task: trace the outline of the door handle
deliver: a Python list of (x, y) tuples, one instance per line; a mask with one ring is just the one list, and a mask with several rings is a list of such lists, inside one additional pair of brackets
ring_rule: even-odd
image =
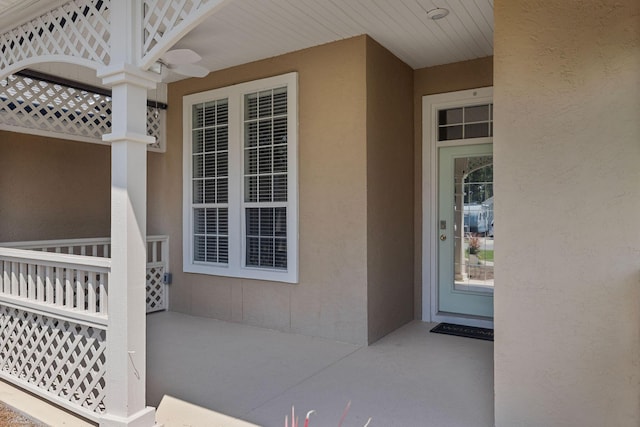
[(443, 241), (445, 241), (447, 238), (446, 234), (441, 234), (440, 236), (440, 240)]

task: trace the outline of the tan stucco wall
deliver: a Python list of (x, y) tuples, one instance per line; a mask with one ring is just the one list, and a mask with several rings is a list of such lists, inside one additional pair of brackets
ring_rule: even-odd
[[(372, 342), (413, 317), (414, 291), (409, 284), (412, 275), (419, 277), (420, 261), (414, 269), (414, 246), (419, 247), (419, 234), (413, 234), (410, 213), (419, 209), (419, 198), (414, 210), (411, 141), (416, 115), (411, 104), (424, 93), (443, 92), (451, 87), (441, 78), (457, 68), (454, 88), (463, 88), (465, 77), (485, 68), (463, 64), (413, 71), (370, 38), (363, 36), (213, 73), (207, 79), (194, 79), (170, 85), (169, 97), (167, 154), (148, 153), (148, 233), (171, 235), (171, 270), (174, 274), (170, 305), (172, 310), (358, 343)], [(298, 70), (300, 82), (300, 285), (231, 279), (182, 273), (182, 95), (279, 74)], [(0, 240), (15, 240), (109, 236), (109, 147), (5, 132), (0, 134), (2, 193)], [(414, 77), (419, 87), (413, 92)]]
[[(367, 236), (366, 105), (366, 37), (358, 37), (340, 42), (313, 48), (214, 73), (203, 79), (191, 79), (169, 85), (168, 146), (166, 154), (150, 160), (150, 232), (169, 233), (171, 238), (171, 270), (174, 275), (170, 295), (171, 310), (356, 343), (367, 343), (366, 241)], [(287, 284), (182, 273), (182, 96), (188, 94), (292, 71), (299, 72), (299, 284)]]
[(415, 318), (422, 319), (422, 224), (423, 220), (422, 211), (422, 97), (428, 95), (491, 86), (493, 85), (493, 56), (478, 59), (443, 65), (420, 69), (414, 71), (414, 102), (413, 106), (414, 122), (414, 174), (415, 178), (414, 195), (414, 232), (416, 237), (414, 243), (414, 290)]
[(373, 342), (414, 318), (413, 247), (413, 70), (372, 39), (368, 38), (367, 43), (367, 269), (368, 340)]
[(496, 205), (495, 383), (496, 427), (528, 426), (638, 426), (640, 422), (640, 228), (638, 224), (640, 200), (640, 2), (633, 0), (580, 2), (560, 0), (549, 1), (501, 0), (495, 1), (495, 133), (494, 142)]
[(109, 236), (110, 231), (110, 149), (106, 146), (0, 131), (0, 241), (16, 241)]

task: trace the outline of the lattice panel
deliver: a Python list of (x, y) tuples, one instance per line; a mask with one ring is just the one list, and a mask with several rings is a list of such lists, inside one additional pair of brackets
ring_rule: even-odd
[(2, 122), (14, 126), (23, 127), (56, 133), (93, 138), (101, 140), (102, 135), (110, 132), (111, 124), (111, 99), (103, 95), (95, 94), (34, 79), (17, 75), (12, 75), (0, 83), (0, 109)]
[(98, 414), (104, 413), (106, 331), (99, 328), (75, 323), (3, 305), (0, 305), (0, 372), (11, 377), (15, 380), (37, 387), (44, 394)]
[(166, 147), (164, 137), (164, 126), (166, 118), (166, 111), (148, 106), (147, 115), (147, 134), (156, 138), (156, 142), (148, 146), (150, 151), (155, 151), (164, 152)]
[[(102, 135), (111, 132), (112, 107), (111, 97), (20, 75), (12, 75), (0, 81), (0, 124), (47, 133), (55, 137), (63, 138), (68, 137), (103, 144)], [(148, 148), (153, 151), (165, 151), (164, 136), (164, 126), (165, 112), (152, 107), (147, 107), (147, 134), (156, 138), (156, 142)]]
[(186, 20), (196, 15), (200, 7), (208, 2), (208, 0), (183, 0), (177, 1), (173, 0), (143, 0), (143, 8), (144, 14), (143, 23), (144, 33), (143, 56), (151, 50), (157, 44), (161, 41), (163, 36)]
[(78, 57), (100, 64), (109, 64), (110, 10), (110, 0), (73, 0), (41, 16), (0, 35), (0, 69), (5, 69), (21, 61), (40, 56), (59, 55)]
[(146, 312), (149, 313), (157, 311), (161, 311), (166, 309), (166, 285), (164, 282), (164, 267), (159, 266), (155, 267), (147, 267), (146, 286)]

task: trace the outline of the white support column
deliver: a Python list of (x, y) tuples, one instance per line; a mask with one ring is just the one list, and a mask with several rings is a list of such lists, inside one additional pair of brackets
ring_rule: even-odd
[(106, 413), (99, 424), (104, 427), (149, 427), (155, 425), (155, 409), (146, 407), (146, 318), (145, 288), (146, 284), (146, 184), (147, 145), (155, 140), (146, 134), (146, 111), (147, 90), (155, 87), (159, 76), (140, 70), (142, 26), (142, 0), (111, 0), (110, 65), (97, 73), (105, 85), (112, 87), (112, 133), (102, 138), (111, 143), (112, 158), (111, 221), (111, 254), (112, 264), (108, 302), (108, 320), (106, 362), (106, 394), (105, 399)]
[(113, 427), (149, 427), (155, 425), (155, 409), (146, 406), (145, 394), (146, 378), (146, 326), (145, 321), (146, 305), (145, 301), (146, 271), (146, 184), (147, 144), (155, 142), (153, 138), (146, 135), (146, 108), (147, 90), (154, 87), (157, 81), (152, 74), (140, 71), (132, 66), (124, 65), (104, 70), (100, 75), (104, 83), (112, 87), (112, 102), (113, 106), (112, 133), (102, 138), (111, 143), (112, 158), (111, 217), (111, 252), (112, 264), (108, 302), (108, 321), (106, 363), (106, 414), (99, 425)]

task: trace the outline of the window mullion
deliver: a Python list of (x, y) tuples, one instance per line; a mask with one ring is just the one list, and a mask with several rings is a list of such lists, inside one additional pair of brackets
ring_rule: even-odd
[(230, 142), (229, 149), (229, 163), (230, 167), (229, 180), (229, 264), (230, 270), (237, 271), (241, 268), (242, 263), (241, 258), (242, 250), (241, 237), (243, 233), (242, 228), (242, 216), (241, 202), (243, 195), (243, 188), (241, 175), (243, 170), (243, 152), (240, 142), (244, 134), (240, 117), (242, 105), (237, 95), (229, 97), (229, 138)]

